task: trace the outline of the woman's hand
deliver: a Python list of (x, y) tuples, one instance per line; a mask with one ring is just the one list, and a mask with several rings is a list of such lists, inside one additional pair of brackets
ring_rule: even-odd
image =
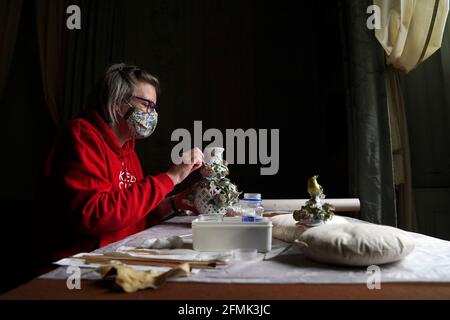
[(157, 206), (151, 213), (147, 215), (147, 227), (150, 227), (159, 224), (168, 219), (176, 215), (180, 214), (179, 210), (188, 210), (192, 212), (192, 215), (198, 215), (199, 213), (195, 208), (193, 202), (193, 188), (191, 187), (175, 195), (168, 197)]
[(181, 158), (181, 164), (177, 165), (173, 165), (168, 171), (167, 174), (172, 180), (175, 185), (181, 183), (189, 174), (198, 169), (203, 165), (204, 161), (204, 156), (201, 150), (197, 147), (185, 153), (184, 152)]
[(191, 188), (187, 188), (187, 189), (173, 196), (175, 210), (187, 210), (192, 211), (194, 215), (198, 215), (199, 213), (194, 206), (193, 199), (193, 189)]

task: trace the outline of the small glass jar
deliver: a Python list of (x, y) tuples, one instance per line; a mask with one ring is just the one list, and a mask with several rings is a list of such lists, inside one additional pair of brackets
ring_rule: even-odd
[(242, 214), (242, 221), (261, 221), (263, 217), (264, 209), (262, 203), (261, 194), (257, 193), (245, 193), (243, 198), (239, 203), (241, 208)]

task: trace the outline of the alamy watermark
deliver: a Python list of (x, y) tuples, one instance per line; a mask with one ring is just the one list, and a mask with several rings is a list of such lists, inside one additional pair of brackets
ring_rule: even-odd
[(367, 28), (371, 30), (376, 29), (380, 29), (381, 27), (381, 10), (379, 6), (375, 5), (371, 5), (367, 7), (366, 13), (371, 15), (367, 18), (366, 23)]
[(375, 265), (370, 265), (367, 269), (366, 273), (369, 275), (366, 282), (366, 285), (369, 290), (373, 290), (375, 289), (380, 290), (381, 288), (381, 270), (379, 266)]
[[(70, 14), (69, 15), (66, 20), (66, 25), (69, 30), (81, 30), (81, 8), (77, 5), (69, 5), (66, 10), (66, 14)], [(379, 6), (375, 5), (371, 5), (367, 7), (366, 13), (371, 15), (367, 19), (366, 24), (367, 28), (371, 30), (376, 29), (381, 29), (381, 10)]]
[(171, 136), (171, 140), (180, 142), (173, 147), (171, 154), (171, 159), (173, 163), (178, 164), (182, 162), (180, 155), (195, 147), (202, 149), (204, 142), (211, 142), (204, 148), (221, 147), (225, 148), (225, 160), (230, 164), (260, 164), (264, 166), (260, 168), (260, 175), (274, 175), (278, 172), (280, 163), (279, 150), (279, 129), (255, 129), (251, 128), (244, 131), (243, 129), (225, 129), (225, 135), (218, 129), (214, 128), (210, 128), (203, 132), (202, 121), (194, 121), (194, 134), (192, 139), (191, 132), (183, 128), (179, 128), (173, 131)]
[(80, 30), (81, 28), (81, 10), (79, 6), (75, 5), (71, 5), (67, 7), (66, 12), (69, 15), (66, 20), (66, 26), (69, 30), (73, 30), (75, 29)]
[(70, 275), (69, 276), (66, 281), (66, 285), (69, 290), (77, 289), (80, 290), (81, 288), (81, 271), (80, 267), (76, 266), (70, 266), (66, 268), (66, 273)]

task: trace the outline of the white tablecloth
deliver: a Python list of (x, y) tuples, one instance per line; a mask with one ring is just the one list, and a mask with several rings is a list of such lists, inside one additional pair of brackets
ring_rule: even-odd
[[(260, 259), (253, 261), (232, 261), (223, 268), (209, 269), (202, 269), (188, 277), (173, 278), (169, 281), (228, 283), (309, 283), (322, 284), (337, 283), (346, 284), (367, 283), (369, 276), (366, 268), (339, 267), (316, 263), (307, 259), (295, 247), (281, 241), (273, 239), (272, 251), (264, 255), (259, 253)], [(416, 233), (410, 233), (415, 241), (415, 250), (403, 260), (399, 262), (380, 266), (381, 272), (381, 282), (450, 282), (450, 241), (446, 241)], [(175, 235), (183, 235), (184, 240), (189, 243), (189, 234), (191, 234), (191, 223), (192, 217), (176, 217), (160, 225), (151, 228), (120, 241), (94, 251), (99, 253), (115, 251), (122, 246), (136, 247), (142, 244), (145, 239), (165, 237)], [(69, 275), (66, 271), (66, 267), (61, 267), (40, 277), (47, 279), (67, 279)], [(98, 279), (99, 275), (91, 270), (83, 270), (82, 279)], [(359, 222), (355, 219), (346, 218), (351, 222)]]

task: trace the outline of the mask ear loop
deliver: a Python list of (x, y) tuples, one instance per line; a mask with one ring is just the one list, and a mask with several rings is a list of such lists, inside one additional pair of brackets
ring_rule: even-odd
[(134, 111), (135, 108), (128, 102), (127, 103), (130, 107), (130, 109), (125, 113), (124, 118), (126, 120), (131, 116)]

